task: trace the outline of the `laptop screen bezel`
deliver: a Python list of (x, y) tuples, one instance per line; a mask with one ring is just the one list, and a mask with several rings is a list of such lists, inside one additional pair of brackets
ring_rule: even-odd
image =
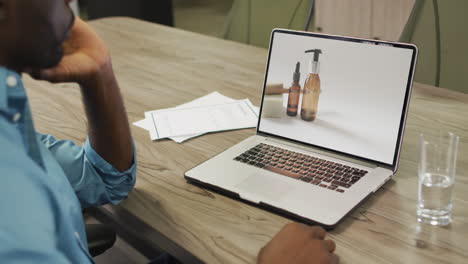
[[(335, 154), (343, 155), (350, 158), (357, 159), (365, 162), (369, 162), (383, 166), (390, 167), (395, 171), (398, 163), (406, 120), (413, 82), (417, 55), (418, 51), (416, 45), (395, 42), (358, 38), (324, 34), (300, 31), (296, 31), (283, 29), (274, 29), (271, 34), (270, 43), (267, 60), (264, 81), (258, 121), (256, 131), (257, 135), (272, 137), (316, 148), (325, 151), (333, 152)], [(397, 141), (394, 151), (394, 158), (392, 164), (389, 164), (384, 162), (339, 151), (324, 147), (301, 141), (281, 136), (267, 132), (261, 131), (260, 128), (266, 84), (267, 83), (271, 57), (274, 38), (276, 33), (298, 35), (308, 37), (313, 37), (343, 41), (366, 44), (367, 45), (384, 45), (412, 50), (412, 58), (407, 83), (403, 108), (401, 113), (400, 124)]]

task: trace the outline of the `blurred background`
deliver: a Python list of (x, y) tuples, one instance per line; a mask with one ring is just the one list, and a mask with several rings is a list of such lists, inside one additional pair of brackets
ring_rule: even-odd
[(310, 31), (377, 39), (415, 43), (420, 49), (420, 54), (416, 77), (416, 81), (468, 93), (468, 15), (468, 0), (462, 0), (76, 0), (72, 3), (76, 11), (85, 19), (94, 19), (111, 16), (129, 16), (190, 31), (262, 47), (268, 48), (269, 34), (275, 27), (304, 30), (310, 14), (310, 23), (306, 30)]

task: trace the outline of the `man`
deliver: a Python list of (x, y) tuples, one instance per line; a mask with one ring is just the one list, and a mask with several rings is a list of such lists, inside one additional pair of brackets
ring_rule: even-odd
[[(135, 184), (135, 152), (123, 103), (113, 71), (109, 54), (102, 41), (88, 25), (74, 16), (68, 6), (70, 0), (0, 0), (0, 120), (0, 263), (93, 263), (88, 251), (81, 212), (82, 208), (108, 203), (117, 203), (124, 199)], [(34, 128), (26, 95), (20, 77), (20, 73), (28, 73), (35, 78), (51, 82), (74, 82), (79, 83), (88, 122), (88, 137), (83, 146), (78, 146), (70, 141), (58, 140), (49, 135), (38, 134)], [(335, 246), (331, 240), (324, 240), (324, 229), (289, 223), (259, 254), (259, 263), (337, 263), (337, 257), (333, 254)]]
[[(0, 77), (0, 246), (0, 263), (88, 263), (93, 261), (88, 251), (81, 208), (108, 203), (117, 203), (125, 198), (135, 183), (135, 163), (133, 145), (126, 115), (107, 51), (97, 35), (81, 20), (75, 20), (66, 0), (0, 0)], [(88, 120), (89, 134), (82, 148), (69, 141), (59, 141), (49, 135), (37, 134), (34, 128), (26, 95), (20, 77), (21, 72), (28, 72), (37, 78), (54, 82), (79, 82)]]

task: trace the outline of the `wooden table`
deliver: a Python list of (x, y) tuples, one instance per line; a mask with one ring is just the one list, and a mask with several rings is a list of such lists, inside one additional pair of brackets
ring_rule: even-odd
[[(468, 263), (468, 115), (468, 95), (416, 84), (413, 93), (399, 170), (395, 177), (349, 216), (329, 236), (337, 242), (337, 252), (343, 263)], [(131, 126), (138, 150), (138, 181), (128, 199), (118, 206), (104, 208), (106, 214), (150, 244), (155, 244), (187, 263), (201, 261), (209, 263), (254, 263), (258, 252), (288, 220), (276, 215), (188, 184), (183, 177), (185, 171), (255, 133), (254, 129), (243, 130), (205, 135), (181, 144), (166, 140), (151, 143), (147, 131)], [(145, 111), (173, 107), (215, 91), (237, 99), (249, 98), (257, 105), (262, 85), (267, 50), (126, 18), (112, 18), (92, 22), (93, 26), (108, 44), (113, 56), (114, 67), (122, 89), (130, 121), (143, 119)], [(453, 223), (447, 227), (434, 227), (417, 224), (415, 212), (417, 195), (417, 144), (418, 134), (442, 126), (461, 136), (457, 180), (454, 191)], [(86, 122), (78, 89), (70, 84), (51, 85), (26, 79), (37, 128), (40, 131), (79, 142), (84, 141), (86, 134)]]

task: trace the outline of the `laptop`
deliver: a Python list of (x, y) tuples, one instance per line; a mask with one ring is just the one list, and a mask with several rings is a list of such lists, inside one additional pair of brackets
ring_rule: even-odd
[(417, 46), (407, 44), (313, 33), (278, 29), (272, 31), (256, 135), (250, 137), (186, 172), (184, 177), (190, 182), (265, 209), (308, 224), (319, 224), (329, 230), (334, 228), (351, 211), (388, 181), (397, 171), (417, 57)]

